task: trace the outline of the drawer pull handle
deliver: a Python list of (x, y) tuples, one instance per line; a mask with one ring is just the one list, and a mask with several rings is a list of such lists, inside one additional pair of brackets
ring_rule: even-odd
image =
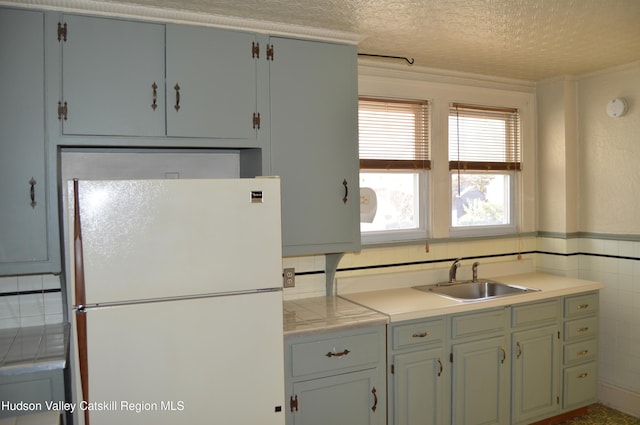
[(589, 304), (581, 304), (576, 307), (579, 309), (585, 309), (589, 308)]
[(443, 371), (443, 364), (440, 358), (438, 358), (437, 361), (439, 365), (439, 370), (437, 374), (438, 378), (439, 377), (442, 375)]
[(522, 353), (522, 348), (520, 342), (518, 341), (516, 345), (517, 345), (517, 354), (516, 358), (519, 359), (521, 357)]
[(378, 400), (377, 396), (377, 392), (375, 388), (376, 387), (373, 387), (371, 392), (372, 392), (374, 399), (374, 403), (372, 407), (371, 406), (371, 410), (375, 412), (377, 408)]
[(298, 411), (298, 398), (296, 394), (295, 397), (293, 396), (290, 397), (290, 410), (291, 412)]
[(588, 377), (588, 373), (584, 372), (579, 375), (578, 376), (579, 379), (582, 379)]
[(412, 337), (415, 338), (423, 338), (429, 335), (429, 333), (427, 332), (423, 332), (421, 333), (416, 333), (412, 334)]
[(578, 356), (583, 356), (588, 354), (588, 350), (583, 350), (577, 353)]
[(501, 349), (502, 355), (501, 364), (505, 364), (504, 363), (506, 359), (506, 351), (504, 346), (503, 346), (499, 349)]
[(580, 332), (587, 332), (589, 329), (589, 327), (581, 327), (580, 329), (579, 327), (577, 331)]
[(339, 353), (331, 352), (331, 351), (326, 354), (326, 356), (330, 358), (335, 357), (341, 357), (345, 356), (350, 353), (350, 351), (346, 349), (344, 351)]

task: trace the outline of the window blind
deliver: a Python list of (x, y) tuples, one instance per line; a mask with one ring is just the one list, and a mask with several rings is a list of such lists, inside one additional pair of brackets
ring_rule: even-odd
[(449, 116), (449, 170), (521, 170), (521, 143), (519, 110), (511, 108), (501, 108), (454, 103), (450, 105)]
[(392, 100), (388, 99), (366, 98), (359, 98), (359, 147), (360, 169), (430, 169), (429, 134), (429, 110), (427, 101)]

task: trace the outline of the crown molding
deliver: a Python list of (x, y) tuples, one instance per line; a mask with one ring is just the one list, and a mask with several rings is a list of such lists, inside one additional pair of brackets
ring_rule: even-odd
[(356, 45), (367, 37), (353, 33), (306, 26), (254, 19), (203, 13), (119, 3), (90, 0), (32, 0), (12, 1), (0, 0), (0, 5), (64, 12), (96, 15), (150, 21), (207, 26), (232, 29), (277, 36), (282, 36), (343, 43)]

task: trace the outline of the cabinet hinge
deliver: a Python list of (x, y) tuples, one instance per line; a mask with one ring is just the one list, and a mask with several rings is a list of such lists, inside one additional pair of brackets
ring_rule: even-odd
[(259, 43), (257, 42), (252, 42), (252, 58), (259, 58)]
[(260, 129), (261, 120), (260, 117), (260, 113), (253, 113), (253, 129)]
[(298, 398), (296, 394), (295, 399), (294, 396), (292, 396), (290, 398), (290, 410), (291, 412), (298, 411)]
[(269, 60), (273, 61), (274, 59), (274, 46), (271, 44), (267, 44), (266, 51), (266, 59)]
[(57, 40), (66, 42), (67, 40), (67, 23), (63, 24), (59, 22), (58, 24), (57, 31)]
[(58, 115), (58, 119), (60, 120), (64, 119), (66, 122), (68, 113), (67, 101), (63, 102), (59, 101), (58, 104), (58, 111), (57, 109)]
[(395, 369), (394, 364), (391, 364), (390, 369), (391, 374), (394, 374), (395, 373)]

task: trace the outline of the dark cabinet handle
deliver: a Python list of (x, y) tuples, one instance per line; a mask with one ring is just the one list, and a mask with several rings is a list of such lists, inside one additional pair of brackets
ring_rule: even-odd
[(174, 88), (176, 92), (176, 102), (174, 107), (176, 111), (179, 111), (180, 107), (180, 88), (179, 84), (175, 83), (177, 84), (174, 87)]
[(443, 371), (443, 364), (440, 358), (438, 358), (437, 361), (439, 365), (439, 370), (437, 374), (438, 378), (439, 377), (442, 375)]
[(30, 197), (31, 203), (30, 201), (30, 205), (34, 210), (37, 203), (35, 200), (35, 189), (36, 181), (33, 177), (29, 180), (30, 190)]
[(158, 86), (157, 86), (156, 82), (153, 82), (152, 86), (152, 105), (151, 103), (152, 110), (154, 110), (155, 111), (157, 107), (157, 90)]
[(346, 204), (348, 200), (348, 193), (349, 195), (348, 187), (348, 183), (345, 178), (342, 183), (344, 187), (344, 196), (342, 199), (343, 203), (345, 203)]
[(520, 342), (518, 341), (516, 345), (518, 350), (516, 358), (519, 359), (521, 357), (522, 353), (522, 348)]
[(504, 364), (506, 359), (506, 351), (504, 346), (500, 348), (502, 353), (502, 355), (501, 364)]
[(374, 386), (371, 391), (374, 397), (374, 403), (372, 407), (371, 406), (371, 410), (375, 412), (377, 408), (378, 401), (376, 388)]
[(325, 355), (330, 358), (335, 357), (341, 357), (345, 356), (350, 353), (350, 351), (346, 349), (342, 352), (338, 353), (333, 352), (329, 352)]

